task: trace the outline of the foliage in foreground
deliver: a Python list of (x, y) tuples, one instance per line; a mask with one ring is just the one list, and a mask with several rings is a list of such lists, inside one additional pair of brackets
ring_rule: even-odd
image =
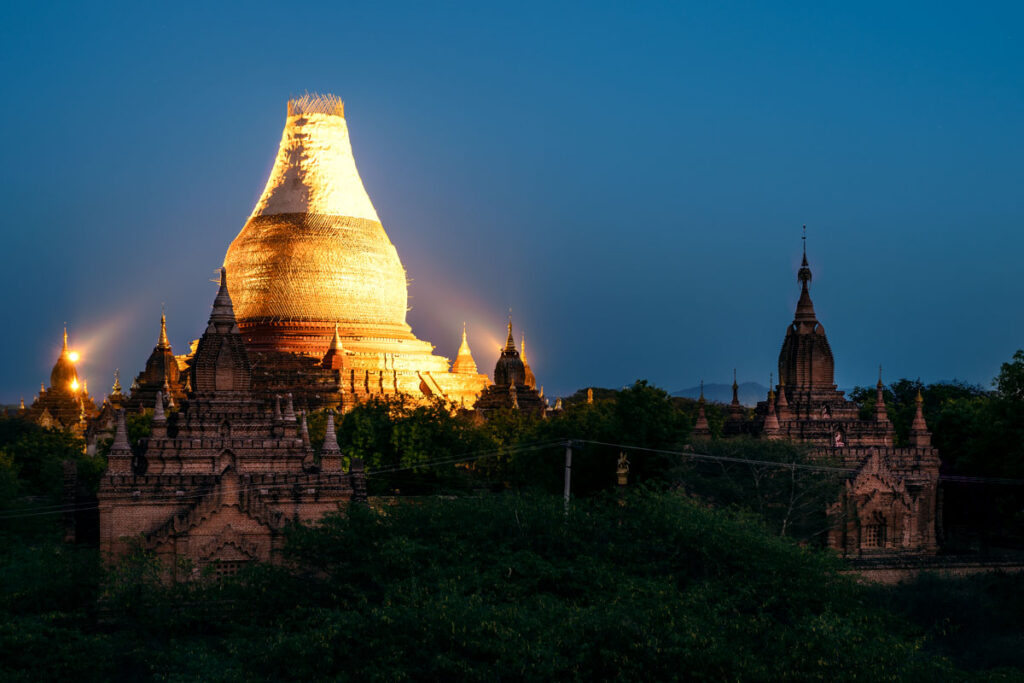
[[(162, 588), (152, 583), (153, 565), (138, 557), (107, 579), (98, 627), (86, 607), (101, 589), (84, 581), (65, 580), (59, 587), (75, 596), (65, 603), (31, 597), (41, 584), (4, 599), (0, 646), (0, 675), (6, 680), (46, 679), (73, 673), (78, 680), (129, 677), (166, 679), (381, 680), (584, 680), (631, 679), (944, 680), (962, 676), (850, 579), (837, 574), (835, 560), (771, 536), (746, 517), (714, 511), (678, 494), (639, 491), (620, 502), (603, 496), (574, 502), (567, 518), (557, 497), (504, 495), (401, 503), (382, 512), (355, 506), (346, 518), (335, 517), (314, 528), (296, 528), (289, 537), (289, 568), (256, 567), (238, 580)], [(7, 554), (1, 577), (31, 583), (32, 563)]]

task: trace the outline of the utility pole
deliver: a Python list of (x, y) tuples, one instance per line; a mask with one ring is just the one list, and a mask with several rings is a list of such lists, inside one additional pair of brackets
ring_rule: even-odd
[(570, 498), (571, 482), (572, 448), (572, 440), (566, 441), (565, 462), (564, 489), (564, 513), (568, 516)]

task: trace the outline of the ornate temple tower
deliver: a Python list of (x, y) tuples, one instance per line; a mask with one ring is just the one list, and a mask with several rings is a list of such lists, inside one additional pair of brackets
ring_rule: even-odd
[(802, 263), (797, 276), (801, 286), (801, 292), (794, 319), (787, 330), (779, 356), (778, 365), (780, 383), (798, 391), (821, 389), (834, 391), (836, 387), (834, 381), (834, 359), (823, 327), (817, 319), (809, 293), (809, 285), (812, 279), (806, 253), (806, 236), (804, 236), (804, 246)]
[(184, 378), (167, 336), (166, 317), (162, 311), (160, 321), (160, 329), (157, 343), (147, 360), (144, 368), (133, 381), (131, 393), (124, 405), (130, 410), (138, 410), (152, 407), (157, 393), (162, 392), (166, 400), (176, 403), (184, 398)]
[[(368, 396), (390, 394), (472, 401), (484, 385), (479, 380), (449, 373), (447, 358), (433, 355), (433, 345), (416, 338), (406, 321), (407, 285), (405, 270), (365, 190), (355, 165), (343, 103), (333, 95), (309, 95), (288, 102), (287, 117), (276, 160), (264, 190), (247, 222), (228, 249), (224, 262), (229, 274), (239, 330), (253, 358), (256, 385), (269, 388), (317, 386), (296, 396), (306, 405), (325, 404), (345, 408)], [(331, 355), (329, 368), (314, 364), (334, 347), (345, 350)], [(331, 370), (335, 379), (317, 374), (321, 367)]]
[(929, 554), (937, 551), (936, 529), (939, 465), (938, 451), (933, 446), (919, 405), (908, 444), (895, 446), (895, 430), (887, 415), (880, 370), (874, 415), (863, 420), (858, 405), (847, 399), (834, 383), (834, 358), (823, 328), (817, 319), (808, 290), (812, 277), (807, 257), (805, 236), (802, 262), (797, 276), (802, 290), (794, 319), (787, 329), (778, 361), (779, 385), (769, 390), (768, 400), (758, 403), (753, 421), (733, 419), (726, 423), (727, 434), (751, 433), (766, 439), (786, 439), (810, 444), (819, 455), (836, 459), (852, 471), (838, 499), (828, 510), (833, 524), (828, 536), (829, 546), (851, 557), (894, 554)]
[[(804, 235), (802, 263), (797, 275), (801, 291), (794, 318), (787, 328), (778, 359), (779, 381), (771, 401), (771, 412), (779, 425), (778, 437), (795, 439), (824, 446), (891, 446), (893, 442), (892, 424), (886, 422), (860, 420), (858, 406), (845, 398), (843, 392), (838, 391), (834, 379), (834, 358), (823, 326), (817, 318), (809, 292), (812, 275), (806, 253), (806, 235)], [(757, 411), (760, 421), (768, 420), (768, 404), (761, 403)]]

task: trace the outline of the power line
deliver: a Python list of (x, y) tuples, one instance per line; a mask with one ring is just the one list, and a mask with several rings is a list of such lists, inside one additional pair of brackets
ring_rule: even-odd
[[(472, 462), (488, 458), (526, 453), (569, 444), (587, 444), (621, 449), (627, 451), (653, 453), (676, 456), (688, 459), (712, 462), (722, 462), (792, 470), (796, 469), (823, 473), (854, 474), (860, 468), (851, 468), (714, 455), (689, 451), (679, 451), (583, 439), (571, 439), (519, 445), (496, 450), (480, 451), (402, 466), (395, 466), (366, 471), (364, 477), (371, 477), (413, 471), (431, 467)], [(0, 512), (0, 521), (30, 517), (86, 511), (98, 509), (98, 504), (89, 503), (81, 505), (53, 504)], [(979, 484), (1024, 485), (1024, 480), (1018, 479), (966, 476), (961, 475), (939, 475), (938, 480), (956, 483)], [(311, 485), (298, 482), (253, 483), (235, 488), (240, 492), (276, 489), (292, 489)], [(194, 493), (147, 496), (146, 501), (159, 502), (193, 500), (203, 498), (213, 493), (212, 489)]]

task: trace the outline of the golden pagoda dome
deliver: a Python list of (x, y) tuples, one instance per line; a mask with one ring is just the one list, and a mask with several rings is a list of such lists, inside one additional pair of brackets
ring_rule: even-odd
[(66, 326), (64, 329), (62, 350), (51, 372), (51, 388), (67, 392), (76, 392), (79, 387), (79, 380), (74, 362), (78, 355), (69, 350)]
[(334, 95), (309, 95), (288, 101), (287, 117), (276, 160), (264, 190), (247, 222), (228, 249), (224, 263), (231, 280), (231, 294), (238, 323), (250, 349), (288, 351), (320, 355), (328, 348), (337, 324), (342, 337), (415, 340), (406, 322), (407, 302), (406, 272), (363, 186), (355, 164), (343, 104)]

